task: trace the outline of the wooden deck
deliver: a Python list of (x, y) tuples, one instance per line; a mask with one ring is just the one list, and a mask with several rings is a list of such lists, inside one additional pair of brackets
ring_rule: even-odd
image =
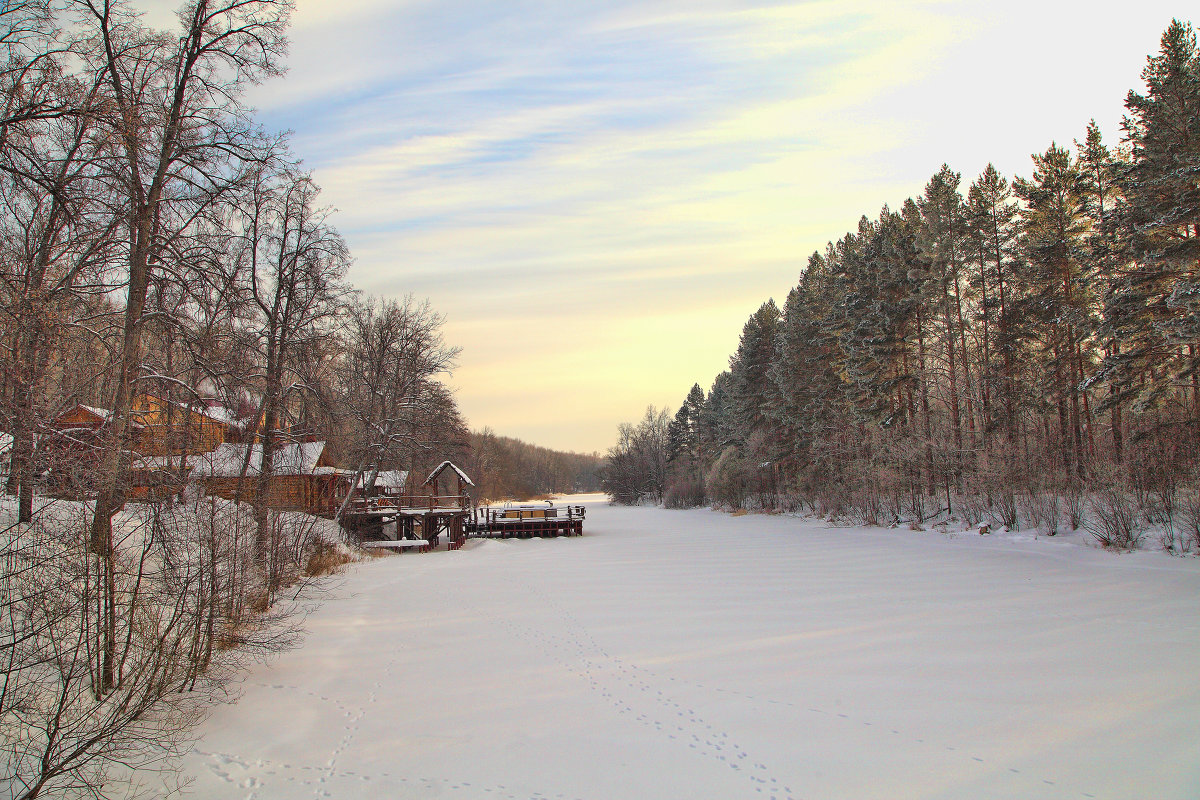
[(444, 535), (452, 550), (461, 547), (466, 538), (465, 531), (468, 520), (472, 514), (469, 497), (462, 495), (432, 495), (399, 495), (352, 499), (341, 518), (342, 526), (356, 535), (361, 541), (368, 538), (379, 542), (385, 525), (396, 523), (396, 541), (426, 540), (431, 547), (438, 547)]
[(474, 538), (542, 538), (564, 536), (578, 536), (583, 534), (583, 523), (586, 513), (585, 506), (562, 506), (525, 504), (500, 507), (478, 507), (466, 527), (467, 536)]
[[(526, 504), (510, 504), (503, 506), (472, 507), (467, 496), (422, 495), (418, 496), (386, 496), (352, 500), (342, 517), (342, 525), (363, 543), (369, 540), (376, 542), (426, 540), (431, 548), (436, 548), (445, 536), (451, 549), (459, 549), (467, 538), (520, 539), (582, 535), (586, 508), (580, 505)], [(384, 539), (384, 527), (395, 523), (395, 539)]]

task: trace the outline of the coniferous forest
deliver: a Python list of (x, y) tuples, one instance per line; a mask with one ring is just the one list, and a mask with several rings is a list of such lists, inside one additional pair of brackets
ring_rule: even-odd
[(847, 235), (814, 253), (781, 307), (769, 299), (746, 321), (735, 353), (706, 393), (697, 383), (674, 416), (652, 408), (638, 425), (625, 425), (608, 457), (605, 489), (620, 501), (660, 500), (677, 507), (709, 502), (733, 507), (800, 508), (875, 524), (924, 521), (942, 513), (1014, 527), (1086, 526), (1104, 545), (1133, 546), (1147, 525), (1161, 525), (1167, 550), (1200, 548), (1200, 52), (1192, 25), (1175, 19), (1141, 73), (1143, 88), (1127, 92), (1120, 142), (1105, 142), (1093, 120), (1073, 142), (1054, 142), (1033, 156), (1029, 176), (1007, 178), (990, 165), (972, 180), (943, 164), (918, 196), (862, 217)]

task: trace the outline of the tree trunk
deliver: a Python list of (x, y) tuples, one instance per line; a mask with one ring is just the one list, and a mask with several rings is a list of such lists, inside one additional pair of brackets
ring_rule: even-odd
[(969, 443), (972, 452), (977, 448), (974, 406), (974, 388), (972, 380), (966, 337), (966, 328), (962, 311), (959, 276), (956, 271), (954, 281), (954, 297), (959, 330), (959, 335), (961, 350), (960, 354), (964, 375)]
[(916, 316), (917, 326), (918, 352), (918, 367), (921, 390), (921, 409), (923, 418), (926, 474), (928, 493), (931, 498), (935, 493), (935, 480), (933, 463), (932, 434), (931, 418), (926, 363), (926, 350), (921, 313), (919, 309)]
[(132, 383), (138, 366), (141, 347), (141, 326), (148, 286), (148, 248), (151, 224), (143, 208), (137, 229), (138, 236), (130, 253), (128, 293), (124, 318), (122, 345), (116, 367), (116, 387), (100, 460), (99, 482), (91, 529), (90, 546), (101, 562), (104, 579), (103, 595), (108, 603), (107, 613), (103, 615), (101, 693), (108, 693), (115, 685), (115, 581), (112, 518), (124, 505), (124, 491), (128, 466), (127, 451), (129, 438)]
[(949, 278), (944, 278), (942, 282), (943, 290), (943, 314), (945, 322), (945, 337), (948, 360), (949, 396), (954, 447), (952, 468), (957, 479), (961, 477), (959, 464), (963, 450), (963, 441), (956, 366), (956, 343), (950, 304), (949, 287)]
[(266, 386), (263, 402), (264, 413), (260, 439), (262, 451), (258, 474), (256, 478), (253, 504), (256, 529), (253, 551), (256, 565), (264, 578), (264, 589), (268, 604), (274, 589), (271, 558), (272, 537), (269, 522), (269, 498), (273, 473), (273, 458), (276, 445), (276, 432), (279, 416), (279, 394), (281, 390), (281, 380), (278, 374), (278, 357), (273, 347), (269, 355)]
[(1066, 482), (1071, 483), (1074, 470), (1071, 462), (1070, 421), (1066, 384), (1066, 379), (1063, 373), (1060, 347), (1056, 344), (1053, 349), (1055, 392), (1059, 424), (1057, 437), (1060, 454), (1060, 462)]
[(982, 327), (982, 355), (983, 359), (982, 374), (980, 381), (981, 397), (981, 420), (982, 450), (985, 456), (990, 452), (990, 426), (991, 422), (990, 405), (990, 383), (993, 377), (991, 370), (990, 357), (990, 342), (988, 296), (984, 255), (981, 251), (979, 258), (981, 289)]

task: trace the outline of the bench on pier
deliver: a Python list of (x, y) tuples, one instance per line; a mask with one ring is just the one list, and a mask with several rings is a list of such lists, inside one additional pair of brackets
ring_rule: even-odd
[(429, 552), (430, 548), (429, 541), (422, 539), (402, 539), (398, 540), (387, 540), (367, 541), (362, 543), (363, 547), (370, 548), (393, 549), (399, 552), (415, 549), (418, 552)]

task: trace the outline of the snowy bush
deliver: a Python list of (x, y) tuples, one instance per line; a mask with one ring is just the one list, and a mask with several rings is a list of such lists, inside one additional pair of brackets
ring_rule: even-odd
[(1016, 495), (1011, 491), (1001, 491), (994, 498), (989, 515), (993, 522), (1014, 531), (1017, 527), (1018, 520)]
[(0, 505), (0, 649), (5, 667), (0, 705), (0, 796), (107, 797), (137, 793), (108, 776), (132, 769), (162, 771), (163, 780), (171, 781), (173, 759), (188, 748), (188, 731), (223, 694), (224, 681), (248, 659), (269, 655), (292, 645), (298, 632), (289, 604), (264, 602), (266, 586), (329, 570), (348, 555), (332, 522), (293, 512), (271, 512), (272, 565), (257, 564), (252, 556), (257, 527), (250, 507), (222, 499), (190, 497), (184, 502), (130, 503), (113, 519), (113, 551), (102, 559), (90, 545), (91, 509), (87, 503), (55, 501), (38, 510), (30, 524), (13, 525)]
[(860, 524), (870, 526), (878, 526), (894, 523), (898, 517), (896, 510), (883, 493), (878, 485), (871, 481), (863, 481), (856, 486), (850, 496), (849, 501), (850, 517)]
[(714, 503), (736, 509), (744, 508), (751, 488), (752, 474), (736, 447), (731, 446), (724, 451), (714, 464), (708, 474), (706, 482), (708, 492)]
[(816, 513), (831, 520), (837, 520), (848, 515), (851, 508), (851, 499), (849, 491), (842, 485), (828, 485), (817, 492), (815, 507)]
[(960, 497), (958, 504), (958, 510), (964, 521), (968, 527), (975, 527), (982, 521), (989, 518), (989, 505), (985, 496), (973, 492)]
[(677, 509), (694, 508), (705, 504), (705, 488), (704, 483), (700, 478), (686, 477), (676, 479), (669, 484), (664, 496), (664, 506), (668, 508)]
[(1021, 515), (1025, 518), (1027, 524), (1049, 536), (1053, 536), (1057, 534), (1060, 521), (1060, 498), (1055, 492), (1029, 491), (1021, 494), (1017, 501)]
[[(88, 548), (89, 513), (83, 504), (65, 502), (51, 512), (36, 514), (32, 523), (8, 529), (0, 546), (3, 563), (0, 647), (5, 663), (4, 691), (0, 695), (0, 786), (16, 797), (110, 797), (121, 784), (106, 785), (114, 770), (170, 770), (172, 759), (187, 749), (187, 730), (201, 718), (224, 673), (211, 663), (204, 644), (208, 618), (202, 585), (208, 581), (209, 571), (187, 553), (195, 541), (185, 535), (165, 537), (145, 508), (125, 512), (118, 518), (123, 546), (108, 568)], [(100, 623), (102, 614), (110, 616), (115, 634), (105, 648)]]
[(928, 499), (925, 493), (918, 486), (913, 486), (905, 496), (905, 502), (901, 509), (901, 515), (906, 514), (911, 517), (913, 523), (918, 525), (926, 519), (929, 514), (927, 506)]
[(1179, 539), (1182, 552), (1200, 551), (1200, 488), (1194, 487), (1184, 493), (1180, 500), (1179, 519)]
[(1063, 505), (1066, 512), (1068, 522), (1072, 530), (1078, 530), (1084, 522), (1084, 513), (1086, 496), (1082, 486), (1077, 482), (1072, 481), (1066, 488), (1063, 494)]
[(1145, 534), (1138, 521), (1138, 507), (1134, 498), (1120, 486), (1109, 486), (1094, 493), (1089, 503), (1090, 518), (1086, 526), (1089, 533), (1105, 547), (1121, 549), (1134, 549)]

